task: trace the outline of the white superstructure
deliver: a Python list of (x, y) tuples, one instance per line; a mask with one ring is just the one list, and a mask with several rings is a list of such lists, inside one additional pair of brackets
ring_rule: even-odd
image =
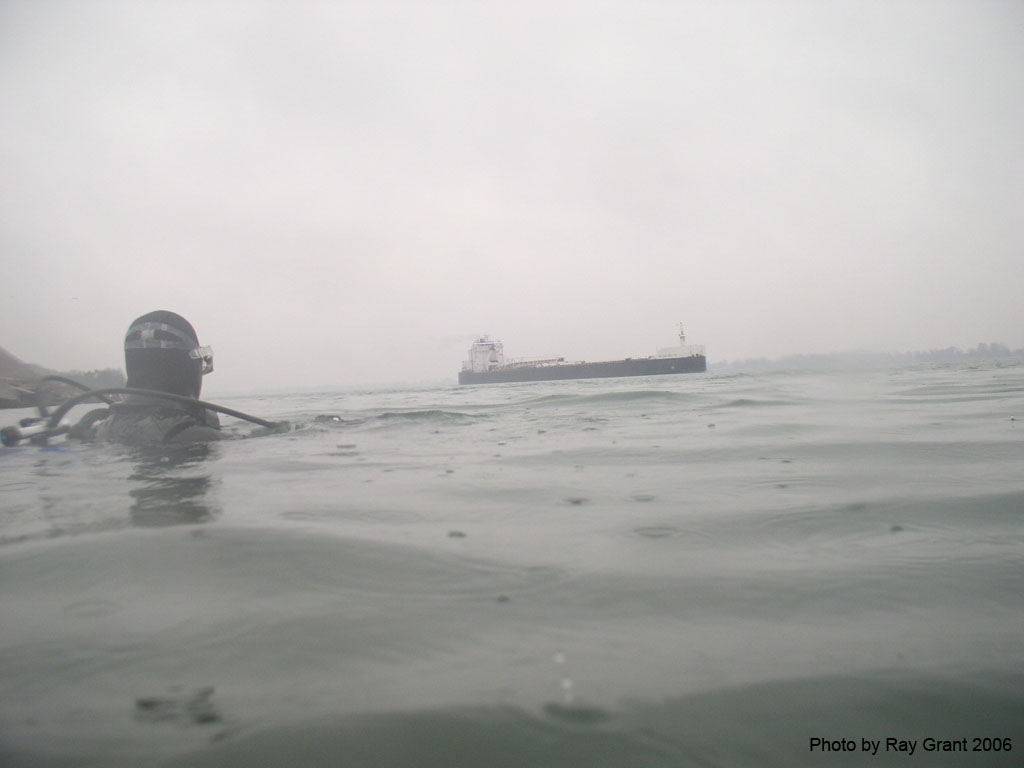
[(679, 324), (679, 345), (674, 347), (658, 348), (656, 355), (653, 357), (660, 358), (690, 357), (704, 354), (704, 345), (687, 345), (684, 328), (682, 323)]
[(471, 344), (468, 358), (463, 364), (463, 369), (475, 372), (483, 372), (504, 365), (503, 344), (499, 341), (492, 341), (488, 335), (484, 335)]
[(564, 357), (536, 358), (504, 358), (502, 342), (492, 340), (487, 334), (474, 341), (470, 348), (467, 360), (463, 362), (463, 371), (482, 372), (503, 368), (536, 367), (564, 363)]

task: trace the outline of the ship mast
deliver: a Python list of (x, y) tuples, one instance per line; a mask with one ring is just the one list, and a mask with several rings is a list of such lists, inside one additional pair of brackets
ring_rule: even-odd
[(685, 337), (684, 326), (681, 321), (679, 324), (679, 332), (680, 346), (685, 345)]

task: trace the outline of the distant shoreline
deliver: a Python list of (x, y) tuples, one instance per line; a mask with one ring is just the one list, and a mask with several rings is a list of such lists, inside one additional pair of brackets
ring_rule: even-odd
[(937, 363), (976, 362), (987, 360), (1024, 360), (1024, 349), (1013, 350), (1000, 343), (981, 344), (972, 349), (964, 350), (954, 347), (936, 350), (895, 353), (873, 352), (869, 351), (797, 354), (774, 358), (756, 358), (715, 362), (709, 361), (709, 371), (721, 371), (768, 370), (802, 368), (807, 369), (888, 367), (898, 365)]
[[(66, 377), (92, 389), (108, 387), (124, 387), (126, 380), (123, 372), (116, 369), (97, 369), (89, 371), (53, 371), (34, 364), (26, 363), (0, 347), (0, 409), (8, 409), (32, 407), (37, 406), (36, 389), (41, 378), (54, 375)], [(78, 392), (62, 384), (54, 383), (45, 404), (61, 401)]]

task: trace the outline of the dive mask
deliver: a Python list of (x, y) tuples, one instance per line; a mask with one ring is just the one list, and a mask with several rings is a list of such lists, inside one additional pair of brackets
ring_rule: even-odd
[(205, 375), (213, 371), (213, 350), (211, 346), (196, 347), (196, 342), (186, 336), (178, 329), (168, 324), (155, 322), (145, 322), (132, 326), (126, 335), (124, 345), (125, 349), (145, 349), (149, 348), (168, 349), (178, 349), (187, 351), (190, 358), (201, 361), (202, 365), (201, 375)]
[(211, 346), (201, 346), (203, 347), (194, 348), (189, 351), (189, 358), (196, 359), (202, 361), (202, 366), (201, 375), (206, 375), (214, 370), (213, 363), (213, 350)]

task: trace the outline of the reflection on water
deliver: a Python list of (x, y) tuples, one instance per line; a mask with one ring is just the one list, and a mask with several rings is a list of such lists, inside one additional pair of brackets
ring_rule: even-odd
[(133, 524), (144, 527), (156, 527), (207, 522), (220, 512), (211, 504), (210, 493), (213, 484), (209, 472), (204, 471), (206, 461), (215, 449), (207, 442), (182, 446), (164, 446), (140, 447), (133, 450), (134, 469), (129, 478), (131, 485), (129, 496), (131, 500), (130, 513)]

